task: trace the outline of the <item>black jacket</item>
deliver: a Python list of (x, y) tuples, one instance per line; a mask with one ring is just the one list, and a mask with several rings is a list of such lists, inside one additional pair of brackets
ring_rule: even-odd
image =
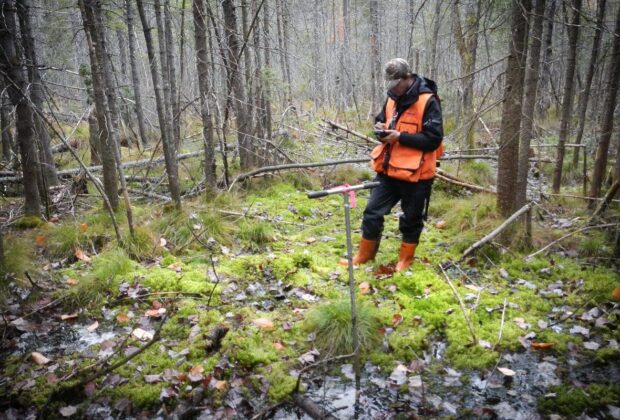
[[(396, 102), (396, 112), (400, 115), (410, 106), (418, 100), (419, 94), (424, 93), (433, 93), (434, 95), (430, 97), (426, 105), (422, 121), (422, 130), (417, 133), (401, 133), (399, 139), (399, 144), (425, 151), (432, 151), (438, 148), (443, 138), (443, 123), (440, 103), (437, 94), (437, 87), (435, 82), (427, 78), (418, 76), (414, 74), (414, 81), (410, 88), (402, 95), (397, 97), (388, 92), (389, 97)], [(386, 122), (385, 106), (387, 102), (387, 98), (382, 110), (375, 118), (375, 122)], [(389, 130), (393, 127), (385, 127)]]

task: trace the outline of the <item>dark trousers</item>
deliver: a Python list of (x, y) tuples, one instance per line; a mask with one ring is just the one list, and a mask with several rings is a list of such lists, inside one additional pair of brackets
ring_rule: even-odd
[(384, 216), (390, 213), (391, 209), (400, 201), (403, 214), (399, 219), (399, 228), (402, 234), (402, 241), (409, 243), (418, 243), (423, 228), (426, 215), (427, 205), (430, 196), (433, 180), (424, 180), (414, 183), (398, 180), (379, 174), (374, 180), (380, 182), (380, 186), (373, 188), (363, 215), (362, 232), (363, 238), (369, 240), (380, 240), (384, 226)]

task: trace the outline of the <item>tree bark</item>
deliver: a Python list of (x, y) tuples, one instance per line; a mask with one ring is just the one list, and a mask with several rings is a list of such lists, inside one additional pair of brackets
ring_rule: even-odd
[(234, 100), (237, 126), (237, 133), (240, 163), (241, 169), (247, 169), (251, 167), (253, 163), (253, 149), (250, 136), (247, 106), (247, 102), (240, 72), (239, 51), (239, 43), (237, 35), (237, 20), (233, 0), (223, 0), (222, 5), (224, 16), (225, 33), (228, 47), (228, 68), (227, 66), (229, 86), (233, 89), (231, 93)]
[(550, 0), (545, 13), (546, 28), (544, 36), (544, 40), (543, 57), (542, 61), (543, 65), (543, 69), (540, 82), (539, 90), (541, 93), (537, 110), (541, 119), (545, 119), (547, 111), (550, 106), (551, 96), (547, 90), (551, 77), (553, 53), (553, 38), (556, 4), (556, 0)]
[(128, 32), (129, 58), (130, 63), (132, 84), (134, 93), (134, 110), (138, 124), (138, 128), (141, 142), (144, 147), (148, 144), (148, 139), (143, 108), (137, 61), (137, 55), (136, 38), (134, 30), (134, 21), (133, 8), (131, 4), (131, 0), (125, 0), (126, 23)]
[(11, 101), (16, 108), (16, 136), (20, 151), (23, 176), (24, 196), (24, 211), (27, 216), (40, 216), (40, 201), (37, 177), (37, 153), (34, 141), (33, 124), (33, 113), (30, 99), (26, 95), (27, 87), (25, 78), (20, 65), (21, 61), (17, 52), (15, 36), (16, 32), (15, 11), (15, 4), (13, 0), (0, 0), (0, 69), (3, 73), (5, 78), (8, 92)]
[(590, 187), (590, 197), (599, 197), (601, 194), (601, 189), (603, 182), (603, 178), (607, 169), (607, 155), (609, 151), (609, 144), (611, 141), (611, 136), (614, 126), (614, 111), (616, 107), (616, 98), (620, 81), (620, 7), (616, 15), (616, 28), (614, 32), (612, 52), (610, 60), (610, 66), (605, 85), (607, 93), (603, 107), (603, 115), (601, 123), (601, 131), (599, 137), (598, 145), (596, 149), (596, 157), (594, 161), (594, 171), (592, 175), (592, 184)]
[[(592, 49), (590, 61), (586, 78), (584, 90), (580, 96), (579, 111), (579, 126), (574, 144), (581, 144), (585, 127), (586, 119), (586, 113), (588, 106), (592, 82), (596, 68), (596, 63), (598, 59), (600, 47), (600, 43), (602, 36), (602, 28), (604, 24), (604, 20), (606, 5), (606, 0), (598, 0), (597, 5), (598, 10), (597, 14), (597, 18), (594, 30), (594, 35), (592, 43)], [(580, 148), (575, 148), (573, 155), (573, 166), (577, 167), (579, 160), (579, 156)], [(586, 153), (585, 148), (583, 153)]]
[[(32, 7), (31, 0), (17, 0), (17, 14), (19, 19), (22, 43), (27, 64), (28, 71), (27, 71), (30, 84), (30, 94), (32, 105), (42, 111), (44, 94), (39, 70), (35, 44), (32, 28), (30, 13)], [(38, 140), (38, 145), (39, 159), (42, 169), (42, 175), (45, 176), (45, 181), (48, 186), (58, 185), (58, 179), (56, 175), (56, 168), (51, 148), (51, 139), (47, 128), (36, 113), (33, 113), (33, 118), (35, 135)]]
[(369, 3), (370, 32), (369, 36), (370, 40), (370, 59), (371, 67), (370, 71), (371, 89), (370, 119), (374, 124), (374, 118), (379, 112), (382, 106), (381, 101), (382, 84), (381, 81), (381, 70), (379, 33), (379, 9), (377, 0), (370, 0)]
[(205, 13), (204, 0), (193, 0), (192, 10), (193, 11), (197, 74), (198, 78), (198, 85), (200, 93), (201, 117), (203, 126), (204, 154), (205, 164), (204, 162), (205, 181), (206, 185), (212, 188), (216, 187), (216, 170), (215, 151), (213, 135), (213, 125), (210, 110), (210, 102), (209, 71), (207, 50)]
[(530, 148), (530, 143), (533, 136), (533, 126), (534, 112), (536, 101), (537, 88), (540, 70), (540, 55), (542, 42), (543, 18), (545, 7), (545, 0), (535, 0), (536, 2), (532, 16), (532, 22), (530, 34), (531, 43), (529, 54), (528, 64), (525, 81), (521, 128), (518, 164), (516, 207), (521, 207), (526, 204), (527, 196), (527, 181), (530, 164), (529, 158)]
[(569, 41), (569, 50), (566, 67), (563, 94), (562, 113), (561, 118), (555, 169), (554, 169), (552, 189), (554, 193), (559, 193), (561, 184), (566, 141), (569, 133), (574, 93), (574, 85), (573, 81), (576, 67), (577, 55), (577, 47), (582, 0), (573, 0), (572, 4), (573, 14), (571, 24), (567, 29)]
[(160, 68), (163, 97), (163, 105), (167, 122), (166, 126), (168, 131), (167, 136), (176, 149), (176, 143), (174, 135), (174, 128), (171, 103), (172, 105), (170, 86), (168, 63), (168, 57), (166, 51), (167, 45), (165, 41), (165, 29), (161, 13), (161, 5), (160, 0), (154, 0), (153, 3), (157, 28), (158, 51), (160, 59)]
[(180, 139), (180, 110), (178, 92), (176, 78), (176, 70), (174, 56), (174, 47), (172, 27), (172, 19), (170, 11), (170, 0), (165, 0), (164, 5), (164, 31), (166, 46), (166, 57), (168, 72), (168, 78), (170, 85), (170, 94), (172, 121), (172, 139), (177, 148), (179, 147)]
[(84, 0), (79, 0), (79, 4), (88, 47), (92, 79), (93, 93), (96, 113), (99, 138), (99, 149), (101, 161), (104, 168), (103, 175), (103, 183), (105, 193), (109, 200), (112, 210), (118, 209), (118, 179), (113, 147), (113, 140), (106, 119), (106, 101), (103, 71), (95, 46), (97, 39), (92, 37), (95, 29), (91, 13), (87, 13), (88, 8)]
[(516, 158), (519, 154), (519, 138), (521, 117), (523, 85), (526, 62), (526, 44), (525, 39), (527, 32), (527, 15), (531, 8), (531, 0), (524, 0), (520, 2), (513, 2), (512, 7), (510, 54), (507, 61), (504, 99), (502, 115), (498, 157), (497, 196), (497, 206), (502, 216), (507, 217), (511, 215), (516, 208), (516, 184), (518, 165)]
[[(5, 95), (0, 93), (0, 128), (1, 132), (2, 154), (2, 160), (8, 163), (12, 161), (15, 154), (15, 148), (11, 128), (11, 121), (8, 109), (10, 107), (10, 103), (6, 102), (6, 98)], [(2, 83), (2, 91), (4, 91), (4, 83)]]
[(144, 9), (143, 0), (136, 0), (137, 5), (143, 29), (150, 65), (153, 87), (155, 94), (156, 104), (162, 139), (162, 142), (171, 197), (178, 209), (181, 208), (180, 188), (178, 178), (178, 162), (175, 153), (175, 147), (169, 136), (168, 120), (166, 117), (166, 113), (162, 99), (162, 94), (160, 86), (160, 79), (158, 74), (156, 57), (151, 35), (151, 29), (148, 23)]

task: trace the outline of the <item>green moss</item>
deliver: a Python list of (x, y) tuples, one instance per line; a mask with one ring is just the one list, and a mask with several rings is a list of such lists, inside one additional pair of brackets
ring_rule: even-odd
[(288, 369), (284, 363), (276, 363), (271, 365), (269, 369), (264, 369), (263, 372), (269, 384), (270, 384), (268, 394), (269, 399), (274, 403), (279, 402), (287, 398), (289, 398), (297, 382), (297, 378), (292, 376), (288, 373)]
[(161, 404), (160, 398), (161, 391), (165, 385), (164, 383), (148, 384), (144, 383), (144, 381), (140, 379), (140, 380), (127, 383), (113, 388), (113, 394), (117, 399), (127, 398), (138, 407), (145, 409), (157, 408)]
[[(313, 309), (306, 317), (306, 330), (316, 333), (316, 347), (328, 354), (350, 354), (353, 350), (353, 338), (351, 328), (351, 307), (349, 298), (341, 298)], [(367, 351), (376, 347), (380, 341), (379, 329), (381, 325), (375, 308), (367, 301), (359, 299), (356, 306), (357, 314), (357, 321), (358, 343), (362, 351)]]
[(548, 393), (553, 393), (557, 395), (549, 397), (541, 397), (538, 401), (538, 410), (543, 414), (557, 414), (569, 416), (578, 416), (585, 413), (591, 415), (596, 414), (598, 410), (604, 409), (609, 404), (616, 405), (620, 398), (620, 386), (616, 385), (609, 385), (593, 384), (584, 389), (564, 385), (552, 387), (548, 389)]
[(279, 356), (274, 348), (271, 340), (265, 338), (263, 334), (251, 329), (247, 331), (239, 331), (229, 332), (223, 341), (223, 347), (227, 348), (232, 360), (236, 361), (241, 366), (249, 369), (259, 365), (267, 365), (278, 360)]
[(45, 221), (44, 221), (38, 216), (22, 216), (16, 220), (13, 224), (14, 227), (20, 229), (31, 229), (40, 227), (45, 225)]

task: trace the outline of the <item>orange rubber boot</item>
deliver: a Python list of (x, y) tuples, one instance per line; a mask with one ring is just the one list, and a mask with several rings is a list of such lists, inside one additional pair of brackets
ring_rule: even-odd
[[(379, 245), (379, 241), (368, 240), (362, 238), (360, 244), (359, 250), (352, 260), (354, 266), (357, 265), (362, 264), (374, 259), (378, 250)], [(348, 266), (348, 259), (341, 259), (338, 263), (343, 266)]]
[(399, 255), (399, 259), (397, 263), (395, 271), (399, 272), (409, 268), (413, 261), (417, 244), (415, 243), (408, 243), (402, 242), (401, 245)]

